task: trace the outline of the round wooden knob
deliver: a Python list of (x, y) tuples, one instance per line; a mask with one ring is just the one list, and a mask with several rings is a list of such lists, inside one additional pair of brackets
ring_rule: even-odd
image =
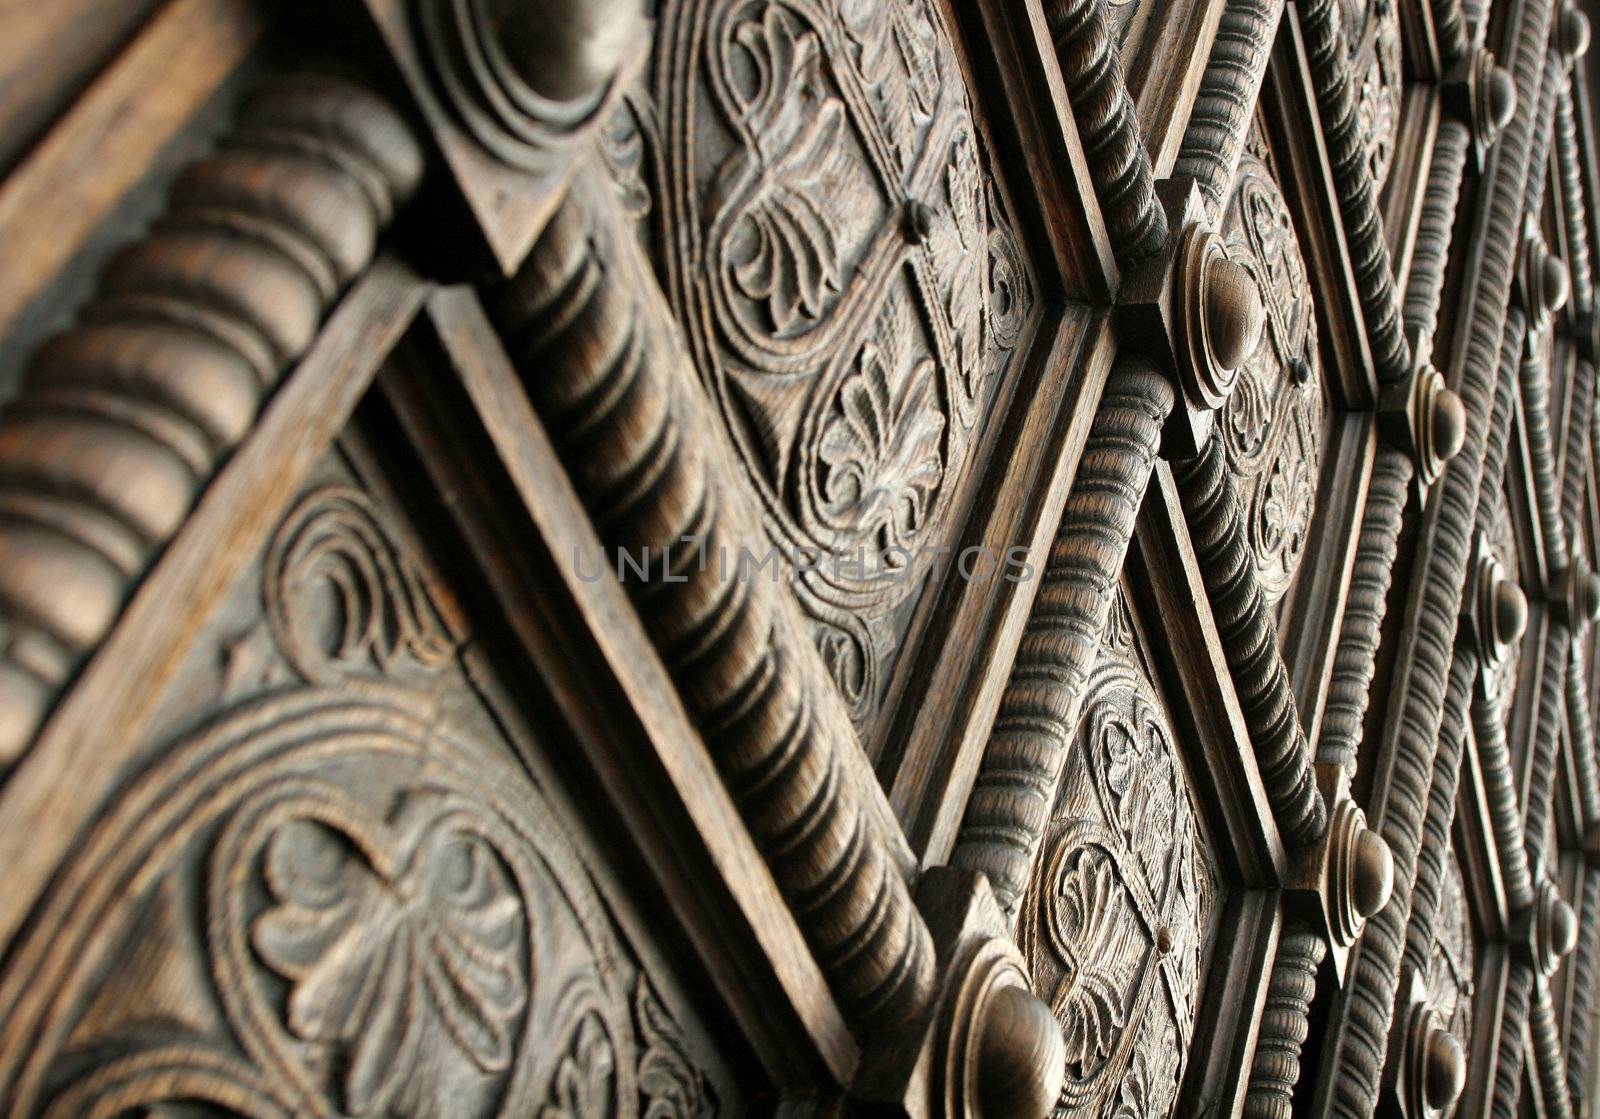
[(1259, 289), (1250, 273), (1236, 262), (1219, 255), (1208, 259), (1206, 273), (1206, 328), (1211, 360), (1222, 370), (1232, 372), (1238, 370), (1259, 345), (1265, 322), (1265, 310)]
[(1446, 1114), (1453, 1108), (1465, 1087), (1467, 1072), (1464, 1053), (1458, 1040), (1446, 1029), (1433, 1022), (1423, 1052), (1422, 1088), (1424, 1100), (1430, 1112), (1437, 1114)]
[(1494, 63), (1488, 68), (1484, 81), (1484, 101), (1487, 119), (1493, 136), (1510, 123), (1517, 106), (1517, 88), (1514, 78), (1507, 69)]
[(1017, 985), (996, 990), (985, 1006), (978, 1069), (978, 1090), (984, 1119), (1041, 1119), (1053, 1110), (1061, 1091), (1065, 1075), (1065, 1049), (1060, 1025), (1047, 1006), (1031, 992)]
[(1569, 61), (1578, 59), (1586, 53), (1590, 42), (1590, 24), (1587, 15), (1574, 5), (1569, 4), (1560, 15), (1557, 24), (1557, 48)]
[(1393, 854), (1382, 836), (1368, 828), (1364, 828), (1356, 835), (1351, 882), (1351, 897), (1356, 912), (1363, 921), (1369, 919), (1383, 909), (1391, 895), (1394, 882)]
[(1564, 307), (1568, 299), (1570, 287), (1568, 274), (1564, 263), (1559, 257), (1546, 253), (1540, 267), (1540, 300), (1546, 312), (1552, 314)]
[(1558, 961), (1571, 953), (1576, 945), (1578, 933), (1577, 918), (1570, 904), (1563, 898), (1557, 897), (1549, 912), (1549, 944), (1552, 954), (1552, 961)]
[(1508, 646), (1521, 639), (1525, 631), (1528, 615), (1528, 608), (1525, 594), (1518, 585), (1508, 580), (1500, 580), (1495, 586), (1493, 596), (1493, 640), (1501, 647)]
[(1580, 579), (1578, 591), (1578, 607), (1582, 618), (1591, 623), (1600, 620), (1600, 575), (1590, 571)]
[(492, 38), (518, 76), (539, 94), (557, 102), (571, 102), (602, 88), (612, 79), (643, 31), (643, 4), (638, 0), (502, 0), (481, 0), (483, 19)]
[(1438, 463), (1447, 462), (1458, 454), (1464, 444), (1466, 433), (1466, 415), (1464, 405), (1459, 395), (1449, 388), (1443, 388), (1433, 397), (1430, 429), (1432, 453)]

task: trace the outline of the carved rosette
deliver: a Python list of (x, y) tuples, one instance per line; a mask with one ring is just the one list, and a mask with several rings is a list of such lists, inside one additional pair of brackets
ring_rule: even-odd
[(1264, 338), (1242, 365), (1233, 390), (1219, 414), (1218, 431), (1240, 496), (1256, 570), (1269, 605), (1282, 598), (1293, 581), (1308, 541), (1317, 493), (1326, 402), (1317, 349), (1317, 330), (1308, 274), (1285, 200), (1257, 145), (1243, 156), (1222, 227), (1231, 256), (1256, 279), (1267, 311)]
[(726, 0), (676, 5), (663, 16), (657, 73), (674, 76), (661, 92), (668, 261), (699, 367), (761, 503), (771, 537), (797, 576), (793, 585), (835, 681), (858, 722), (867, 720), (878, 702), (908, 610), (951, 531), (950, 510), (965, 473), (985, 403), (1020, 336), (1034, 301), (1032, 281), (997, 201), (959, 71), (939, 16), (925, 0), (802, 2)]
[(0, 1090), (19, 1114), (71, 1117), (200, 1109), (250, 1116), (688, 1116), (714, 1113), (716, 1097), (684, 1033), (627, 947), (556, 808), (513, 760), (453, 660), (460, 639), (446, 629), (413, 552), (361, 490), (340, 484), (313, 490), (288, 515), (264, 556), (260, 621), (227, 650), (220, 710), (164, 750), (157, 764), (119, 797), (69, 863), (0, 984)]
[(1067, 1054), (1066, 1078), (1056, 1115), (1161, 1117), (1173, 1113), (1192, 1034), (1199, 988), (1202, 946), (1217, 885), (1194, 820), (1185, 780), (1163, 710), (1131, 651), (1111, 643), (1096, 669), (1050, 826), (1020, 913), (1018, 933), (1038, 995), (1053, 1009), (1062, 1026)]

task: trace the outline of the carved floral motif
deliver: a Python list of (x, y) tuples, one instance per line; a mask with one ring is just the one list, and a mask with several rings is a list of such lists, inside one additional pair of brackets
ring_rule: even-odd
[(986, 405), (1034, 307), (1034, 281), (1004, 215), (941, 17), (927, 0), (707, 0), (663, 9), (654, 96), (661, 135), (664, 180), (654, 194), (672, 203), (658, 217), (663, 269), (702, 373), (763, 507), (770, 534), (795, 571), (793, 586), (837, 684), (858, 722), (869, 720), (881, 696), (908, 612), (953, 527), (950, 515)]
[[(637, 961), (556, 807), (522, 767), (459, 666), (429, 579), (412, 546), (364, 492), (342, 483), (313, 489), (287, 515), (263, 555), (260, 633), (279, 668), (247, 675), (255, 689), (224, 686), (220, 708), (161, 752), (158, 762), (121, 796), (60, 875), (64, 887), (46, 901), (36, 935), (16, 946), (18, 964), (0, 980), (0, 1031), (42, 1038), (0, 1054), (0, 1090), (24, 1115), (167, 1114), (168, 1106), (254, 1116), (663, 1118), (714, 1114), (719, 1109), (702, 1061)], [(110, 952), (136, 965), (107, 967)]]
[(1318, 486), (1325, 401), (1317, 351), (1317, 333), (1308, 275), (1285, 200), (1268, 166), (1254, 151), (1244, 154), (1223, 226), (1229, 250), (1259, 282), (1267, 311), (1267, 327), (1260, 345), (1244, 366), (1222, 414), (1219, 431), (1245, 509), (1247, 531), (1261, 585), (1270, 602), (1280, 599), (1291, 585), (1308, 541)]
[(1394, 0), (1372, 0), (1365, 10), (1358, 10), (1347, 38), (1356, 57), (1355, 72), (1361, 75), (1357, 107), (1357, 124), (1368, 153), (1368, 166), (1374, 183), (1380, 186), (1386, 181), (1394, 153), (1400, 121), (1401, 96), (1404, 88), (1399, 6)]
[(1061, 1021), (1067, 1054), (1067, 1079), (1055, 1113), (1059, 1116), (1158, 1117), (1173, 1114), (1192, 1031), (1200, 977), (1200, 956), (1216, 888), (1216, 876), (1206, 860), (1166, 718), (1132, 651), (1113, 644), (1106, 647), (1089, 689), (1075, 745), (1019, 920), (1019, 937), (1037, 989)]

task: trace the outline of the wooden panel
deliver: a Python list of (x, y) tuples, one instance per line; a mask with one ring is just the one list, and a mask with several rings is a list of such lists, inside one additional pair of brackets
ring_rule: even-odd
[(57, 0), (43, 5), (32, 0), (9, 0), (0, 7), (0, 174), (9, 169), (33, 141), (93, 77), (109, 55), (118, 48), (156, 6), (159, 0)]

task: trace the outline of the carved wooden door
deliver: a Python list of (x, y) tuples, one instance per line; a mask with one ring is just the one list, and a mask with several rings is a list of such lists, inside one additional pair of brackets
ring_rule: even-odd
[(18, 1116), (640, 1116), (828, 1113), (1012, 1117), (1587, 1115), (1599, 1094), (1600, 794), (1594, 739), (1595, 548), (1596, 168), (1587, 18), (1575, 0), (514, 0), (63, 0), (0, 18), (0, 245), (0, 760), (0, 1113)]

